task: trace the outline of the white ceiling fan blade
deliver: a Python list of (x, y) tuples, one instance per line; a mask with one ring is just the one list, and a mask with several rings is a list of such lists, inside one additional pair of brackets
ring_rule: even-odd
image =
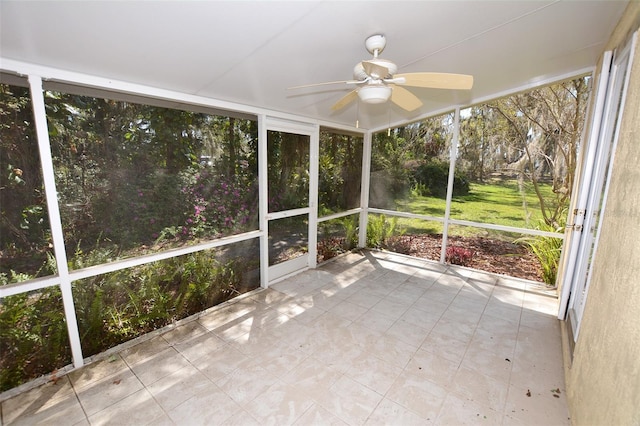
[(335, 81), (319, 83), (303, 85), (288, 87), (287, 90), (291, 90), (312, 87), (324, 86), (328, 85), (345, 84), (349, 85), (350, 84), (357, 84), (362, 83), (365, 81), (353, 80), (349, 80), (343, 81), (345, 80), (341, 81)]
[(391, 74), (390, 73), (389, 68), (378, 64), (372, 61), (362, 61), (361, 63), (367, 75), (375, 79), (383, 79)]
[(336, 102), (331, 108), (334, 111), (336, 111), (343, 108), (348, 104), (357, 98), (357, 91), (353, 90)]
[(424, 104), (416, 97), (416, 96), (406, 89), (397, 85), (392, 88), (391, 101), (402, 108), (410, 112), (418, 108)]
[[(428, 88), (445, 89), (468, 90), (472, 88), (473, 84), (473, 76), (469, 75), (445, 73), (425, 72), (419, 72), (417, 73), (396, 74), (393, 79), (395, 84), (401, 84), (405, 86)], [(404, 78), (404, 82), (397, 81)]]

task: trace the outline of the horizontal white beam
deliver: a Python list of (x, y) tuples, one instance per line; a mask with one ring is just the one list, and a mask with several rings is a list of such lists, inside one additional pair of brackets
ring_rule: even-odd
[[(453, 219), (449, 219), (449, 224), (474, 227), (501, 231), (515, 233), (547, 237), (558, 238), (563, 240), (565, 236), (564, 233), (558, 233), (526, 228), (522, 228), (496, 224), (490, 224), (478, 222)], [(444, 222), (444, 218), (440, 217), (435, 217), (411, 213), (390, 210), (370, 208), (368, 212), (373, 213), (384, 214), (386, 215), (434, 221), (442, 223)]]
[[(105, 264), (93, 266), (69, 272), (69, 276), (72, 282), (83, 279), (128, 268), (197, 252), (260, 237), (264, 232), (257, 230), (235, 235), (221, 238), (207, 242), (195, 245), (166, 250), (162, 252), (128, 259), (124, 259)], [(48, 287), (60, 284), (60, 279), (56, 276), (48, 277), (38, 278), (18, 283), (11, 284), (0, 287), (0, 298)]]
[(318, 218), (317, 220), (318, 222), (322, 222), (336, 219), (351, 215), (357, 214), (363, 211), (363, 209), (361, 208), (356, 208), (348, 210), (347, 210), (343, 212), (336, 213)]

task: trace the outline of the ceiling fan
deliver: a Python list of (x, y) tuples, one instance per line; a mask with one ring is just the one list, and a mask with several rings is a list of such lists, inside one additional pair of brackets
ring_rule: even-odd
[(402, 86), (411, 87), (463, 90), (470, 90), (473, 84), (473, 77), (469, 75), (445, 73), (424, 72), (397, 74), (397, 67), (393, 62), (379, 57), (386, 45), (386, 37), (379, 34), (368, 37), (365, 42), (366, 49), (373, 55), (372, 59), (359, 62), (354, 68), (354, 80), (338, 81), (292, 87), (291, 89), (337, 84), (343, 84), (359, 86), (337, 101), (331, 109), (336, 111), (346, 106), (357, 98), (366, 103), (375, 104), (384, 103), (390, 99), (395, 104), (408, 111), (412, 111), (423, 105), (421, 100)]

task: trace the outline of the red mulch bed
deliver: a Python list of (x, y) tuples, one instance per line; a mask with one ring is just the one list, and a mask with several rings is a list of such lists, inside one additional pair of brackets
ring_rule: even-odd
[[(470, 260), (465, 266), (475, 269), (536, 281), (542, 282), (541, 268), (537, 259), (525, 246), (498, 239), (482, 237), (472, 237), (448, 236), (448, 246), (455, 246), (469, 250), (474, 253)], [(408, 254), (417, 257), (440, 261), (442, 235), (436, 234), (422, 234), (420, 235), (406, 235), (399, 237), (403, 246), (408, 246)]]

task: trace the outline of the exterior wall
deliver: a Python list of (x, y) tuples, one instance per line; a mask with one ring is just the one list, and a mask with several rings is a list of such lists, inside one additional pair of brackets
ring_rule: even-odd
[[(637, 43), (621, 125), (621, 129), (611, 177), (611, 181), (599, 244), (594, 262), (593, 276), (587, 299), (578, 340), (575, 347), (573, 361), (568, 361), (566, 369), (566, 387), (572, 421), (574, 425), (640, 425), (640, 43)], [(610, 40), (606, 50), (613, 49), (622, 42), (629, 33), (637, 28), (640, 20), (640, 2), (632, 1)]]

